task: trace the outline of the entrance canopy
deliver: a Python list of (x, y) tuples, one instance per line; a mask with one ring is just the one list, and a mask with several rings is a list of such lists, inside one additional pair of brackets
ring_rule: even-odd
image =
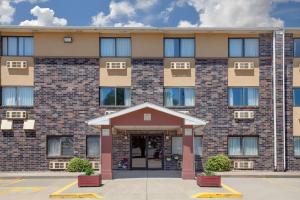
[(187, 126), (201, 126), (207, 124), (207, 121), (179, 112), (160, 106), (147, 102), (128, 108), (100, 117), (86, 121), (87, 125), (98, 126), (105, 126), (109, 125), (116, 126), (170, 126), (176, 125)]

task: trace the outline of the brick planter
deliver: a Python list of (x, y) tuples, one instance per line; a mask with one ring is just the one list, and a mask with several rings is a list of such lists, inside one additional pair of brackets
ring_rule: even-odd
[(102, 182), (102, 177), (99, 173), (99, 175), (90, 175), (92, 176), (80, 175), (78, 177), (78, 187), (97, 187), (101, 186)]
[(221, 187), (221, 176), (210, 176), (198, 175), (197, 178), (197, 185), (199, 185), (201, 187)]

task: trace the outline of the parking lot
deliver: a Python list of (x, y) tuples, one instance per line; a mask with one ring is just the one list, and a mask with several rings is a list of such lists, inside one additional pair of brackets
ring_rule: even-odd
[[(76, 182), (76, 178), (38, 178), (32, 179), (26, 178), (24, 179), (20, 178), (0, 179), (0, 200), (38, 200), (62, 198), (71, 199), (75, 199), (79, 197), (86, 198), (97, 199), (122, 200), (132, 199), (141, 200), (163, 200), (167, 199), (178, 200), (192, 199), (199, 194), (230, 194), (236, 192), (242, 195), (241, 199), (258, 200), (272, 199), (273, 200), (298, 200), (300, 196), (300, 178), (223, 178), (222, 183), (228, 187), (218, 188), (201, 188), (196, 185), (196, 181), (192, 180), (183, 180), (179, 178), (175, 178), (165, 177), (161, 178), (155, 177), (141, 177), (134, 178), (120, 178), (108, 181), (104, 181), (102, 187), (98, 188), (78, 188)], [(56, 194), (66, 195), (65, 196), (55, 195)]]

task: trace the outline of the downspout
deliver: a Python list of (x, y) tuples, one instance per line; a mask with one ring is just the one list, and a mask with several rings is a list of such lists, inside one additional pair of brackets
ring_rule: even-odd
[(285, 30), (282, 30), (282, 50), (282, 69), (283, 83), (282, 88), (283, 86), (283, 92), (282, 96), (283, 100), (282, 104), (283, 108), (283, 170), (286, 171), (286, 115), (285, 98)]
[(276, 35), (276, 31), (274, 29), (273, 34), (273, 60), (272, 64), (273, 70), (273, 112), (274, 128), (273, 132), (274, 144), (274, 171), (277, 171), (277, 119), (276, 112), (277, 114), (276, 101), (277, 101), (276, 98), (276, 43), (275, 39)]

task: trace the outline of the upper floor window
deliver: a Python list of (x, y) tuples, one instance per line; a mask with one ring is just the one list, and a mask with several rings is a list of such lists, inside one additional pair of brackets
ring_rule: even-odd
[(2, 37), (2, 55), (5, 56), (32, 56), (33, 54), (33, 37), (14, 37), (8, 36), (10, 37)]
[(300, 38), (296, 38), (298, 39), (294, 39), (294, 57), (300, 57)]
[(300, 88), (294, 88), (293, 90), (294, 106), (296, 107), (300, 107)]
[(233, 136), (235, 137), (228, 137), (228, 154), (231, 156), (254, 156), (258, 155), (258, 137), (252, 137), (248, 136), (240, 137), (241, 136), (237, 137)]
[(130, 88), (119, 88), (107, 87), (103, 87), (101, 88), (100, 89), (100, 103), (101, 105), (110, 106), (130, 106), (131, 102), (131, 92)]
[(164, 40), (164, 53), (165, 57), (194, 57), (195, 51), (194, 43), (194, 39), (192, 38), (167, 38), (165, 39)]
[(229, 39), (229, 57), (258, 57), (259, 53), (259, 40), (256, 38), (235, 38), (233, 39)]
[(129, 38), (101, 38), (100, 40), (101, 52), (100, 50), (101, 56), (102, 57), (130, 57), (131, 55), (131, 39)]
[(258, 106), (259, 99), (259, 95), (258, 88), (229, 88), (229, 106)]
[(165, 88), (164, 93), (164, 100), (165, 106), (169, 107), (184, 106), (194, 106), (195, 104), (195, 95), (194, 88)]
[(300, 137), (294, 137), (294, 155), (296, 156), (300, 156)]
[(2, 106), (33, 106), (34, 98), (33, 87), (3, 87), (2, 90)]
[(71, 136), (51, 136), (47, 138), (47, 155), (51, 157), (52, 156), (73, 156), (74, 152), (73, 137)]

